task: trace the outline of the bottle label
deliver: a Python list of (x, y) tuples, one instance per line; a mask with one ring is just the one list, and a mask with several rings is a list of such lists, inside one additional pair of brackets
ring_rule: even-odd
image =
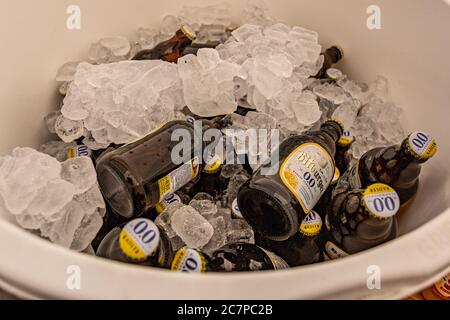
[(450, 275), (448, 275), (446, 276), (434, 285), (434, 288), (437, 292), (440, 295), (444, 298), (449, 299), (450, 297)]
[(198, 175), (199, 171), (199, 161), (197, 156), (195, 158), (176, 169), (166, 176), (158, 181), (159, 190), (160, 194), (160, 199), (164, 199), (168, 195), (175, 192), (184, 186), (192, 180)]
[(171, 270), (175, 271), (193, 273), (200, 273), (206, 271), (206, 261), (204, 256), (200, 253), (195, 250), (187, 248), (183, 248), (178, 250), (175, 256), (171, 266)]
[(160, 202), (157, 204), (156, 209), (157, 213), (160, 214), (166, 210), (167, 208), (173, 204), (178, 203), (182, 203), (181, 198), (176, 194), (169, 194)]
[(412, 154), (420, 159), (426, 160), (434, 156), (437, 150), (437, 144), (435, 139), (429, 134), (422, 132), (418, 131), (414, 132), (408, 137), (407, 146), (409, 150)]
[(283, 163), (280, 169), (280, 177), (283, 182), (293, 194), (299, 202), (305, 213), (309, 213), (317, 203), (331, 182), (333, 177), (335, 168), (333, 159), (330, 155), (323, 147), (316, 143), (305, 143), (293, 151), (286, 159)]
[(67, 154), (67, 158), (70, 159), (77, 157), (81, 157), (83, 156), (90, 157), (92, 153), (90, 149), (85, 145), (78, 145), (75, 147), (73, 147), (68, 150)]
[(330, 241), (327, 241), (325, 245), (325, 249), (326, 253), (330, 259), (336, 259), (345, 257), (350, 255)]
[(285, 262), (282, 258), (275, 254), (271, 252), (266, 250), (263, 248), (259, 247), (268, 257), (270, 260), (274, 268), (274, 270), (281, 270), (288, 269), (289, 267), (289, 266), (286, 261)]
[(237, 197), (233, 202), (232, 205), (232, 212), (234, 216), (235, 217), (239, 219), (244, 219), (238, 205)]
[(301, 233), (306, 236), (315, 236), (321, 232), (323, 223), (321, 218), (319, 214), (318, 215), (315, 211), (311, 211), (310, 213), (306, 215), (301, 224), (299, 229), (300, 233)]
[(333, 184), (333, 185), (337, 183), (340, 178), (340, 170), (336, 167), (335, 166), (335, 170), (332, 181), (331, 180), (331, 184)]
[(363, 203), (365, 207), (370, 214), (376, 218), (382, 219), (386, 219), (395, 215), (400, 207), (400, 200), (398, 195), (393, 188), (385, 184), (379, 183), (370, 185), (364, 192), (363, 195)]
[(160, 236), (158, 228), (151, 220), (140, 218), (139, 219), (135, 219), (126, 224), (122, 230), (119, 237), (119, 245), (122, 251), (128, 258), (139, 261), (145, 260), (154, 254), (159, 246)]

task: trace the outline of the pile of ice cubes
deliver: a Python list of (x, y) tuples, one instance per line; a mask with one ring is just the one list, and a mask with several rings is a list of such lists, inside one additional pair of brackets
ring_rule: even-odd
[[(178, 16), (170, 15), (163, 18), (159, 29), (140, 28), (132, 40), (120, 36), (103, 38), (92, 45), (85, 61), (68, 62), (59, 69), (56, 77), (61, 95), (66, 96), (60, 107), (45, 118), (49, 131), (56, 134), (61, 140), (48, 142), (39, 148), (40, 152), (27, 148), (16, 148), (11, 155), (0, 158), (0, 205), (9, 216), (25, 228), (33, 230), (54, 242), (76, 250), (84, 250), (100, 228), (105, 210), (105, 206), (97, 185), (94, 168), (90, 159), (82, 157), (68, 160), (68, 151), (81, 142), (93, 150), (105, 149), (110, 145), (127, 143), (146, 134), (165, 122), (176, 119), (184, 119), (187, 105), (190, 114), (206, 117), (231, 114), (231, 129), (279, 129), (281, 138), (318, 128), (329, 117), (340, 118), (356, 139), (349, 152), (355, 160), (365, 152), (375, 147), (399, 143), (404, 137), (401, 121), (402, 112), (390, 100), (387, 79), (380, 76), (370, 85), (354, 81), (337, 69), (338, 78), (333, 81), (312, 78), (323, 66), (322, 48), (317, 32), (300, 27), (278, 22), (269, 15), (268, 7), (264, 2), (251, 0), (242, 14), (241, 26), (230, 33), (229, 28), (232, 24), (232, 11), (230, 5), (222, 4), (202, 8), (194, 7), (183, 7)], [(239, 240), (253, 242), (253, 231), (243, 220), (231, 219), (231, 208), (239, 187), (247, 178), (239, 166), (226, 165), (221, 172), (231, 180), (227, 190), (219, 201), (201, 193), (188, 204), (171, 207), (158, 217), (158, 222), (168, 234), (175, 248), (187, 245), (211, 252), (224, 244)], [(171, 37), (183, 24), (189, 24), (198, 34), (197, 43), (221, 43), (214, 49), (201, 49), (194, 55), (188, 55), (181, 58), (178, 65), (160, 61), (128, 61), (137, 51), (150, 48)], [(250, 109), (245, 115), (233, 114), (238, 106)], [(236, 154), (244, 152), (239, 145), (234, 145)]]
[(156, 218), (155, 222), (165, 233), (169, 239), (173, 249), (177, 250), (185, 246), (192, 248), (200, 249), (207, 254), (211, 254), (225, 245), (238, 242), (255, 243), (254, 234), (253, 230), (247, 222), (241, 218), (232, 215), (232, 205), (237, 196), (240, 187), (248, 180), (249, 176), (240, 165), (225, 165), (221, 173), (225, 178), (230, 179), (228, 186), (224, 194), (215, 199), (209, 194), (201, 192), (196, 194), (187, 205), (178, 201), (168, 205), (164, 211)]
[(22, 228), (36, 231), (42, 236), (57, 244), (79, 251), (85, 250), (90, 244), (103, 224), (103, 217), (106, 211), (105, 204), (97, 183), (96, 173), (91, 159), (87, 157), (79, 157), (68, 160), (61, 163), (54, 158), (30, 148), (15, 148), (11, 155), (0, 157), (0, 190), (1, 210), (11, 215)]

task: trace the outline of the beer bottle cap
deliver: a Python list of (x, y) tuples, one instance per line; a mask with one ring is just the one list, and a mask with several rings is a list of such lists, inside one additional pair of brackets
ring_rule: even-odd
[(184, 35), (190, 39), (192, 41), (194, 41), (196, 39), (196, 35), (194, 31), (188, 26), (187, 25), (183, 25), (180, 30), (182, 31)]
[(345, 130), (343, 133), (343, 134), (339, 140), (338, 140), (337, 144), (342, 147), (347, 147), (351, 145), (355, 140), (354, 136), (353, 136), (349, 130)]
[(341, 174), (340, 175), (340, 171), (336, 166), (335, 168), (334, 175), (332, 180), (330, 184), (333, 185), (337, 183), (340, 178)]
[(176, 194), (171, 194), (167, 196), (162, 200), (162, 201), (157, 204), (155, 210), (156, 208), (157, 213), (160, 214), (166, 210), (169, 206), (174, 204), (177, 203), (182, 203), (181, 198)]
[(323, 223), (321, 218), (319, 214), (314, 211), (309, 212), (306, 216), (301, 223), (299, 230), (301, 234), (311, 237), (311, 236), (315, 236), (321, 232)]
[(344, 124), (341, 120), (333, 118), (328, 119), (326, 122), (332, 122), (336, 123), (341, 129), (343, 133), (345, 130)]
[(375, 183), (366, 188), (364, 192), (363, 191), (362, 203), (366, 210), (372, 217), (383, 220), (391, 217), (396, 214), (400, 207), (400, 199), (396, 191), (388, 185), (380, 183)]
[(138, 218), (128, 222), (122, 230), (119, 237), (119, 247), (126, 257), (134, 261), (144, 261), (156, 253), (159, 246), (160, 238), (160, 233), (158, 227), (150, 220), (142, 218)]
[(236, 200), (235, 198), (232, 204), (232, 212), (235, 217), (239, 219), (244, 219), (238, 205), (237, 197)]
[(204, 255), (196, 250), (185, 247), (177, 251), (171, 265), (171, 270), (173, 271), (193, 273), (200, 273), (206, 271), (206, 259)]
[(84, 145), (78, 145), (75, 147), (70, 148), (67, 153), (67, 158), (70, 159), (83, 156), (90, 157), (92, 153), (92, 152), (87, 146), (83, 144)]
[(410, 134), (406, 140), (405, 146), (411, 154), (416, 158), (420, 160), (428, 160), (436, 154), (437, 150), (437, 143), (433, 136), (427, 133), (421, 131), (417, 131)]
[(230, 33), (234, 31), (239, 28), (238, 26), (234, 25), (228, 25), (230, 26), (226, 27), (225, 32)]
[(212, 158), (207, 160), (207, 163), (203, 171), (207, 174), (213, 174), (219, 171), (222, 165), (222, 160), (217, 154), (212, 157)]
[(338, 69), (334, 68), (329, 68), (328, 70), (327, 68), (326, 74), (327, 78), (331, 80), (337, 80), (343, 77), (343, 73)]

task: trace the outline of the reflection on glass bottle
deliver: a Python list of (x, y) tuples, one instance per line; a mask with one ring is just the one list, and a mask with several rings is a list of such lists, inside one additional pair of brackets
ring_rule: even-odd
[[(197, 177), (204, 167), (195, 151), (199, 147), (194, 144), (201, 144), (203, 140), (194, 138), (196, 134), (201, 136), (201, 132), (195, 134), (193, 125), (185, 121), (173, 121), (164, 125), (159, 129), (140, 139), (110, 152), (103, 156), (97, 164), (97, 172), (99, 184), (105, 199), (117, 213), (128, 218), (137, 217), (154, 207), (168, 195), (172, 194)], [(184, 155), (185, 150), (180, 150), (179, 158), (174, 162), (172, 158), (172, 150), (180, 141), (172, 141), (172, 133), (176, 130), (181, 130), (190, 134), (190, 154)], [(182, 164), (176, 164), (179, 159), (192, 159)]]
[(284, 141), (279, 148), (279, 160), (281, 164), (278, 174), (272, 175), (265, 175), (262, 170), (273, 164), (267, 163), (260, 168), (249, 181), (242, 186), (238, 195), (238, 205), (244, 217), (258, 234), (266, 238), (277, 241), (284, 241), (295, 235), (298, 231), (302, 220), (313, 209), (332, 181), (335, 171), (334, 159), (335, 151), (335, 144), (341, 136), (344, 130), (342, 124), (336, 120), (330, 120), (322, 125), (321, 130), (291, 137)]
[(322, 69), (321, 69), (315, 77), (315, 78), (320, 79), (326, 79), (327, 77), (327, 70), (329, 69), (343, 59), (344, 55), (344, 50), (340, 47), (336, 45), (329, 48), (323, 53), (322, 54), (324, 57), (324, 61)]
[(363, 155), (356, 165), (352, 166), (341, 178), (333, 193), (338, 194), (352, 189), (363, 188), (377, 182), (384, 183), (392, 187), (399, 194), (402, 206), (416, 194), (418, 188), (421, 165), (434, 156), (437, 150), (437, 144), (434, 138), (429, 134), (420, 131), (416, 131), (408, 136), (401, 145), (393, 146), (385, 148), (377, 148), (369, 151)]
[(327, 232), (325, 234), (323, 239), (323, 248), (324, 252), (328, 258), (335, 259), (366, 250), (395, 238), (397, 234), (397, 221), (395, 216), (400, 207), (400, 200), (398, 194), (390, 186), (379, 183), (371, 185), (363, 190), (353, 190), (335, 195), (331, 201), (325, 222)]
[(208, 266), (208, 271), (219, 272), (251, 271), (274, 270), (280, 270), (289, 268), (289, 265), (281, 258), (275, 254), (260, 247), (249, 243), (236, 243), (234, 244), (230, 244), (225, 246), (213, 253), (213, 257)]
[(159, 267), (169, 268), (173, 258), (173, 252), (169, 241), (163, 232), (161, 232), (155, 224), (150, 220), (142, 218), (138, 218), (131, 221), (121, 227), (116, 227), (108, 233), (100, 244), (95, 255), (114, 260), (128, 263)]
[(314, 211), (311, 211), (303, 220), (297, 233), (291, 238), (285, 241), (273, 241), (256, 236), (257, 244), (273, 252), (282, 258), (292, 267), (316, 263), (322, 260), (322, 252), (319, 240), (322, 228), (322, 219), (320, 215)]

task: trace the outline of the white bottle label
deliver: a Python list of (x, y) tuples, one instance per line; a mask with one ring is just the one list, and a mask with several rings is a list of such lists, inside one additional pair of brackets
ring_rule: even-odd
[(317, 203), (331, 182), (334, 175), (335, 166), (332, 157), (323, 147), (316, 143), (305, 143), (293, 151), (284, 161), (280, 169), (280, 177), (284, 183), (294, 195), (301, 205), (305, 213), (309, 213)]
[(184, 186), (192, 180), (198, 175), (199, 171), (199, 161), (197, 156), (195, 158), (179, 167), (163, 178), (158, 181), (158, 183), (160, 194), (160, 200), (164, 199), (168, 195), (175, 192)]

